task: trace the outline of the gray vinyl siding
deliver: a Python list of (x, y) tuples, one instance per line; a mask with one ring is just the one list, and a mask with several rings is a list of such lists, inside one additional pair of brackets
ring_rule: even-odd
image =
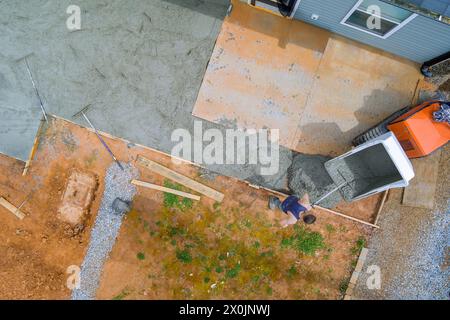
[[(300, 4), (293, 18), (310, 23), (333, 32), (355, 40), (384, 50), (420, 63), (424, 62), (450, 51), (450, 26), (444, 23), (419, 15), (388, 38), (386, 39), (379, 38), (341, 24), (341, 21), (357, 2), (357, 0), (301, 0)], [(313, 13), (319, 15), (319, 19), (314, 21), (310, 18)]]

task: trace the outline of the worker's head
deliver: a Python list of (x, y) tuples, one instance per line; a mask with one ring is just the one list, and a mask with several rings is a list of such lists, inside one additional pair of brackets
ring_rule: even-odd
[(316, 217), (313, 215), (312, 214), (308, 214), (303, 217), (303, 220), (305, 224), (312, 224), (316, 221)]

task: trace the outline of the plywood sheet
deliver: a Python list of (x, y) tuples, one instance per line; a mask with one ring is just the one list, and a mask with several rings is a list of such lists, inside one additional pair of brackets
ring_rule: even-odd
[(299, 140), (295, 150), (304, 153), (337, 156), (349, 150), (353, 139), (360, 134), (383, 120), (392, 113), (410, 104), (420, 75), (418, 65), (412, 62), (394, 56), (384, 52), (338, 36), (333, 36), (329, 41), (317, 74), (315, 83), (301, 119)]
[(314, 80), (314, 76), (318, 67), (329, 36), (328, 32), (304, 23), (275, 16), (253, 8), (234, 0), (234, 8), (230, 17), (225, 20), (208, 67), (192, 115), (213, 122), (233, 127), (259, 129), (263, 128), (280, 129), (280, 143), (289, 148), (296, 148), (298, 127)]
[(405, 205), (419, 208), (432, 209), (434, 208), (436, 187), (439, 170), (439, 164), (441, 153), (440, 149), (427, 157), (412, 160), (415, 173), (415, 177), (411, 182), (409, 186), (405, 188), (403, 196), (402, 204)]

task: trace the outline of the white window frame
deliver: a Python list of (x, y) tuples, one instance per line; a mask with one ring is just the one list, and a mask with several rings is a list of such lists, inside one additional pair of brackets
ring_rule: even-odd
[[(347, 14), (341, 21), (341, 24), (346, 26), (360, 31), (371, 35), (382, 39), (386, 39), (402, 28), (406, 25), (416, 17), (419, 15), (415, 13), (413, 13), (407, 18), (387, 33), (384, 35), (380, 35), (369, 31), (350, 24), (345, 23), (350, 17), (358, 8), (364, 0), (358, 0), (357, 2)], [(398, 23), (397, 22), (390, 20), (386, 18), (381, 18), (383, 19), (394, 23)]]

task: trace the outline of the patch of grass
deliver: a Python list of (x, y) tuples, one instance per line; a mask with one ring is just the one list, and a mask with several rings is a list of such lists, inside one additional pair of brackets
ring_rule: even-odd
[(193, 259), (189, 251), (185, 249), (186, 250), (178, 250), (176, 251), (176, 255), (177, 259), (184, 263), (191, 263)]
[(316, 251), (325, 247), (324, 239), (320, 233), (307, 230), (305, 227), (294, 225), (294, 235), (288, 238), (284, 238), (281, 242), (281, 247), (290, 247), (294, 249), (299, 252), (309, 255), (314, 255)]
[[(164, 199), (163, 203), (166, 208), (177, 208), (183, 210), (192, 208), (193, 204), (193, 200), (188, 198), (182, 198), (176, 195), (169, 193), (164, 193)], [(173, 183), (166, 179), (164, 182), (164, 186), (175, 190), (181, 191), (182, 188), (179, 184)]]
[(298, 274), (298, 272), (295, 266), (296, 265), (293, 265), (288, 269), (287, 274), (289, 278), (292, 278)]
[(131, 293), (129, 292), (128, 291), (124, 289), (124, 290), (114, 297), (113, 296), (112, 300), (122, 300)]
[(240, 264), (236, 264), (234, 267), (228, 270), (227, 269), (226, 276), (228, 278), (234, 278), (238, 275), (241, 268)]
[(216, 201), (213, 205), (213, 209), (216, 210), (220, 207), (221, 203), (217, 202)]
[(224, 271), (223, 267), (218, 266), (218, 267), (215, 268), (215, 271), (218, 273), (222, 273)]
[(332, 233), (336, 231), (334, 227), (330, 224), (327, 224), (326, 227), (326, 229), (328, 233)]
[(257, 249), (260, 248), (260, 243), (257, 241), (256, 240), (253, 244), (253, 247)]
[(349, 284), (349, 279), (344, 279), (340, 282), (339, 289), (340, 292), (343, 296), (346, 292)]
[(351, 251), (352, 255), (357, 255), (366, 245), (366, 241), (364, 237), (359, 237), (355, 244), (355, 246), (351, 248)]
[(145, 254), (143, 252), (139, 252), (138, 254), (137, 252), (137, 258), (140, 260), (144, 260), (145, 258)]

